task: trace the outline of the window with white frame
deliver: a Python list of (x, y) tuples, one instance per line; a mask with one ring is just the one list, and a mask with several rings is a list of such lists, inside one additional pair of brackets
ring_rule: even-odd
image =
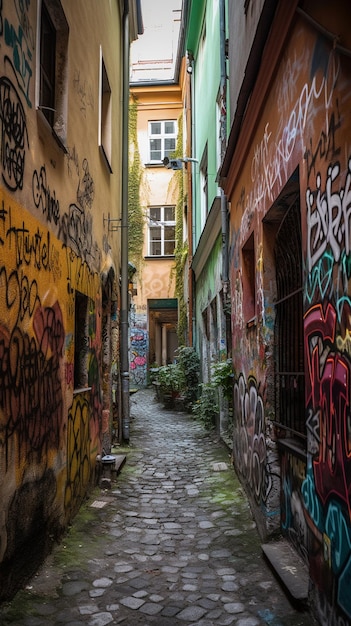
[(170, 157), (176, 148), (177, 130), (177, 124), (175, 120), (164, 120), (160, 121), (149, 121), (149, 159), (151, 163), (161, 161), (166, 157), (170, 158)]
[(175, 245), (175, 206), (166, 206), (162, 207), (149, 207), (149, 256), (170, 256), (174, 255)]
[(40, 45), (38, 49), (38, 55), (39, 79), (37, 83), (37, 107), (42, 113), (53, 130), (56, 137), (64, 144), (66, 143), (67, 125), (68, 79), (68, 44), (69, 28), (60, 0), (42, 0), (39, 18)]

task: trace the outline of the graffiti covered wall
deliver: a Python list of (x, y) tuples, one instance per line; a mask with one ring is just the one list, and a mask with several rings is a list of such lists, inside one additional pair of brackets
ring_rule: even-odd
[(141, 328), (131, 328), (130, 335), (130, 381), (131, 387), (142, 388), (147, 387), (147, 375), (148, 353), (148, 335), (147, 331)]
[[(351, 60), (302, 19), (296, 22), (294, 33), (285, 49), (254, 138), (250, 152), (231, 200), (231, 262), (233, 347), (234, 365), (237, 374), (234, 397), (235, 401), (234, 461), (248, 489), (263, 527), (269, 528), (268, 516), (274, 515), (274, 507), (267, 509), (267, 495), (273, 487), (281, 497), (276, 512), (277, 525), (299, 550), (309, 565), (315, 611), (321, 624), (351, 624), (350, 586), (351, 582), (351, 455), (350, 398), (351, 268), (350, 261), (351, 151), (350, 84)], [(305, 374), (305, 453), (301, 456), (286, 449), (277, 457), (277, 441), (280, 435), (274, 427), (274, 385), (271, 373), (274, 369), (274, 288), (273, 263), (263, 220), (297, 168), (299, 172), (303, 268), (303, 307)], [(254, 278), (255, 316), (249, 320), (245, 317), (248, 290), (243, 259), (251, 235), (252, 239)], [(274, 463), (268, 452), (268, 444), (272, 444)]]
[[(115, 239), (111, 245), (100, 208), (115, 205), (120, 187), (119, 174), (106, 182), (106, 167), (97, 148), (94, 128), (98, 125), (98, 64), (88, 62), (86, 66), (97, 69), (85, 74), (79, 58), (80, 42), (91, 29), (91, 16), (83, 3), (52, 2), (71, 26), (71, 72), (64, 76), (65, 97), (69, 100), (70, 129), (64, 141), (54, 134), (37, 103), (34, 76), (40, 69), (37, 65), (38, 2), (15, 0), (11, 3), (0, 3), (0, 366), (0, 600), (12, 595), (18, 583), (14, 571), (19, 572), (21, 580), (35, 571), (53, 538), (57, 538), (75, 514), (96, 476), (96, 457), (101, 451), (102, 434), (108, 431), (111, 397), (111, 363), (118, 360), (118, 344), (112, 346), (103, 329), (101, 271), (108, 265), (110, 283), (104, 283), (106, 291), (117, 302), (116, 288), (113, 283), (118, 246)], [(117, 6), (112, 13), (101, 10), (101, 22), (109, 25), (103, 33), (115, 43), (121, 18)], [(86, 54), (99, 59), (99, 33)], [(110, 84), (117, 90), (120, 68), (110, 73)], [(105, 305), (106, 328), (112, 318), (112, 306), (109, 300)], [(80, 14), (79, 33), (75, 33), (72, 10)], [(120, 154), (116, 143), (111, 158)], [(104, 353), (104, 370), (102, 366), (102, 349)], [(108, 53), (104, 63), (109, 67)]]
[[(5, 262), (0, 269), (0, 412), (1, 468), (0, 481), (1, 503), (3, 513), (1, 531), (1, 558), (8, 560), (17, 546), (11, 545), (11, 538), (16, 538), (15, 526), (21, 525), (22, 541), (37, 531), (38, 519), (35, 513), (41, 502), (47, 518), (40, 521), (40, 526), (55, 524), (57, 532), (78, 508), (91, 479), (96, 455), (100, 449), (100, 428), (101, 402), (99, 384), (100, 339), (98, 326), (92, 334), (89, 352), (89, 369), (92, 373), (90, 393), (74, 395), (73, 354), (72, 350), (74, 298), (75, 290), (86, 292), (95, 302), (99, 287), (98, 276), (87, 269), (79, 258), (3, 191), (1, 195), (0, 226), (0, 255)], [(29, 498), (26, 507), (25, 523), (22, 515), (14, 519), (11, 510), (25, 484), (36, 497)], [(47, 499), (47, 486), (50, 485), (50, 506)], [(95, 310), (90, 321), (96, 326)]]

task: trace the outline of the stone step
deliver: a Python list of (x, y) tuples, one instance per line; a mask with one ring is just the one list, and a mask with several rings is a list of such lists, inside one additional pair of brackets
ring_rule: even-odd
[(308, 569), (306, 565), (288, 541), (284, 540), (261, 545), (262, 551), (281, 582), (292, 599), (301, 604), (305, 604), (308, 599), (309, 578)]
[(118, 455), (114, 455), (116, 456), (116, 460), (113, 469), (118, 475), (126, 461), (126, 455), (122, 454)]

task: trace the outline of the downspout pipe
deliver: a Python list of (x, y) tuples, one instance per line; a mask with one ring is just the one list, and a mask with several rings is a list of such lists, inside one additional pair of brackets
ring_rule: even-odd
[[(220, 130), (221, 134), (221, 163), (223, 162), (226, 146), (227, 107), (226, 102), (226, 83), (227, 79), (226, 66), (226, 52), (225, 48), (226, 44), (225, 19), (225, 0), (220, 0), (219, 11), (220, 9), (220, 73), (221, 71), (220, 84), (221, 112)], [(221, 188), (221, 212), (222, 234), (222, 280), (225, 305), (227, 302), (229, 279), (228, 239), (228, 202), (223, 190)]]
[(129, 382), (129, 357), (128, 353), (129, 345), (129, 322), (128, 317), (129, 309), (128, 286), (128, 172), (129, 150), (128, 122), (129, 118), (129, 56), (130, 52), (129, 37), (129, 4), (128, 0), (124, 0), (123, 20), (122, 24), (123, 84), (123, 89), (122, 112), (123, 117), (122, 126), (122, 197), (121, 220), (121, 301), (120, 324), (120, 347), (121, 369), (121, 388), (122, 438), (124, 442), (129, 442), (130, 434), (130, 405)]

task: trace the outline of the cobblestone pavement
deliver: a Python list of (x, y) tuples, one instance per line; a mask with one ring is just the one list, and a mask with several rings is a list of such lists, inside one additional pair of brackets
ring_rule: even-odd
[(311, 626), (312, 620), (310, 616), (293, 608), (262, 556), (259, 539), (246, 498), (231, 465), (228, 450), (189, 415), (165, 410), (155, 399), (152, 390), (141, 390), (131, 397), (131, 442), (127, 449), (123, 449), (127, 456), (126, 464), (108, 492), (97, 488), (81, 510), (64, 540), (55, 549), (33, 580), (9, 603), (0, 607), (0, 622), (2, 626), (47, 626), (64, 624), (68, 626), (104, 626), (109, 624), (173, 626), (191, 624), (198, 626), (254, 626), (263, 624), (271, 626)]

